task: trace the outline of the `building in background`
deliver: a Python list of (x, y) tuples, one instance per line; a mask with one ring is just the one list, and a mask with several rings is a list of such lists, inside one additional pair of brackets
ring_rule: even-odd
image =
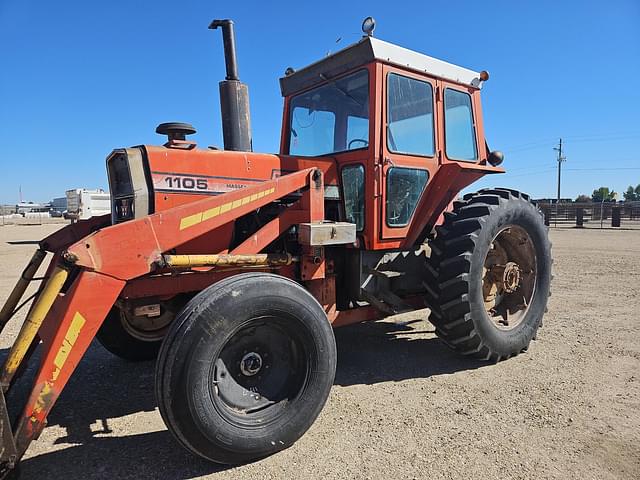
[(74, 220), (86, 219), (92, 217), (111, 213), (111, 205), (109, 192), (99, 189), (92, 190), (86, 189), (74, 189), (66, 191), (66, 218)]
[(51, 217), (63, 217), (66, 212), (67, 208), (67, 200), (66, 196), (64, 197), (58, 197), (53, 199), (50, 203), (50, 210), (49, 212)]
[(15, 205), (15, 213), (25, 216), (32, 213), (49, 213), (49, 204), (44, 203), (26, 202), (21, 202)]

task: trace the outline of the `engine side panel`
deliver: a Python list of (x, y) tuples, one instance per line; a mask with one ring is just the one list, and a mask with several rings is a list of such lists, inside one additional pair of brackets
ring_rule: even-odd
[[(286, 174), (312, 167), (320, 168), (324, 173), (327, 199), (337, 200), (340, 196), (335, 162), (332, 158), (316, 159), (303, 159), (280, 155), (213, 150), (172, 148), (153, 146), (144, 146), (143, 151), (148, 163), (148, 172), (150, 184), (150, 194), (153, 198), (154, 212), (162, 211), (181, 205), (200, 200), (205, 196), (213, 196), (253, 186)], [(180, 247), (178, 253), (226, 253), (238, 240), (235, 220)], [(243, 230), (245, 225), (243, 224), (238, 227)]]
[(325, 185), (332, 186), (336, 189), (338, 185), (337, 174), (334, 160), (330, 158), (306, 159), (278, 155), (214, 150), (169, 148), (152, 146), (145, 146), (149, 167), (155, 204), (155, 212), (160, 211), (200, 199), (202, 195), (218, 195), (251, 186), (264, 181), (276, 178), (282, 175), (312, 167), (320, 168), (324, 174)]

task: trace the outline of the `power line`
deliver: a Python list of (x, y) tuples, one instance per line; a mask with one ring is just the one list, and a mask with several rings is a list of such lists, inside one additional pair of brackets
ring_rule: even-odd
[(549, 168), (548, 168), (537, 171), (525, 173), (521, 173), (514, 175), (510, 175), (508, 171), (505, 175), (508, 175), (509, 178), (514, 178), (526, 176), (535, 176), (543, 174), (545, 174), (548, 172), (555, 170), (555, 167), (551, 167)]
[(633, 136), (621, 136), (617, 137), (599, 138), (587, 138), (572, 140), (568, 143), (578, 143), (601, 142), (609, 142), (627, 140), (632, 140), (640, 138), (640, 136), (637, 135)]
[(516, 153), (520, 152), (540, 149), (548, 147), (551, 143), (551, 141), (542, 142), (515, 147), (509, 148), (505, 148), (504, 151), (508, 153)]
[(555, 159), (554, 161), (540, 162), (541, 163), (532, 164), (522, 167), (509, 168), (508, 173), (513, 172), (519, 172), (517, 173), (525, 172), (531, 170), (538, 170), (543, 167), (547, 168), (548, 167), (555, 169)]
[(573, 168), (565, 169), (568, 171), (602, 171), (623, 170), (640, 170), (640, 167), (620, 167), (616, 168)]
[(604, 139), (622, 137), (627, 137), (636, 138), (640, 136), (640, 131), (629, 131), (625, 132), (619, 131), (621, 132), (611, 132), (599, 134), (581, 134), (565, 136), (565, 140), (568, 139), (578, 140), (583, 139)]
[[(625, 140), (630, 140), (640, 138), (640, 132), (611, 132), (604, 134), (595, 134), (573, 135), (563, 137), (565, 145), (567, 143), (602, 142)], [(503, 151), (510, 153), (541, 149), (551, 144), (552, 140), (542, 140), (520, 144), (509, 147), (504, 147)]]
[[(640, 170), (640, 167), (620, 167), (618, 168), (564, 168), (565, 171), (579, 172), (596, 171), (605, 171), (636, 170)], [(504, 174), (510, 178), (516, 178), (526, 176), (536, 176), (540, 175), (545, 174), (551, 171), (556, 170), (556, 167), (549, 167), (547, 168), (541, 169), (533, 171), (521, 173), (511, 174), (512, 169)]]

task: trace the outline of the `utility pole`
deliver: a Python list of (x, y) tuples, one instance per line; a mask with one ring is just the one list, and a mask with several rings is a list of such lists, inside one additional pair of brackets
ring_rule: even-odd
[(559, 213), (559, 206), (561, 195), (561, 165), (563, 161), (566, 161), (566, 157), (562, 155), (562, 139), (560, 137), (558, 147), (552, 148), (558, 152), (557, 158), (558, 166), (557, 189), (556, 216), (555, 214), (555, 225), (557, 228), (557, 221)]

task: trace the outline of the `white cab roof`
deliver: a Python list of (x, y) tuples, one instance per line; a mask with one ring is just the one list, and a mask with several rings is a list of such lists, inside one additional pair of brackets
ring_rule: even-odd
[(482, 83), (479, 72), (473, 71), (393, 44), (373, 37), (364, 37), (362, 40), (297, 71), (280, 79), (282, 94), (286, 96), (340, 75), (352, 69), (376, 60), (400, 67), (420, 72), (476, 88), (481, 88)]

